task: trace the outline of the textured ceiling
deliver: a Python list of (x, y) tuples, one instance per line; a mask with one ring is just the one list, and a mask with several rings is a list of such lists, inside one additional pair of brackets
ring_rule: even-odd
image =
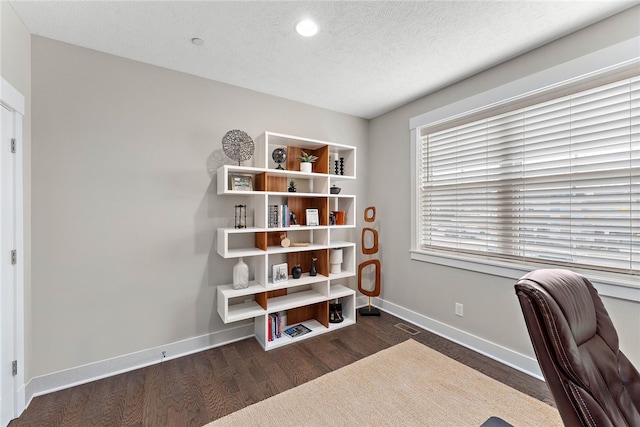
[[(640, 3), (639, 1), (596, 0), (582, 1), (508, 1), (231, 1), (11, 1), (11, 4), (31, 33), (37, 35), (313, 105), (366, 118), (372, 118), (389, 110)], [(303, 38), (294, 32), (294, 24), (303, 17), (312, 17), (321, 28), (314, 38)], [(190, 42), (194, 36), (205, 41), (204, 46), (195, 46)]]

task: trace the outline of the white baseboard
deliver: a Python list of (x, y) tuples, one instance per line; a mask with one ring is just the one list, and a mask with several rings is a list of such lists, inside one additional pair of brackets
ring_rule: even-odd
[[(254, 336), (254, 324), (245, 324), (237, 327), (129, 354), (33, 378), (25, 387), (25, 400), (30, 403), (34, 397), (67, 388), (159, 363), (237, 341)], [(372, 298), (372, 305), (399, 318), (468, 348), (539, 379), (543, 378), (536, 359), (518, 353), (415, 312), (378, 298)], [(357, 297), (357, 307), (368, 305), (367, 297)], [(161, 356), (165, 351), (165, 357)]]
[[(384, 300), (379, 298), (371, 298), (371, 304), (384, 311), (406, 321), (479, 353), (531, 376), (544, 381), (543, 376), (538, 363), (536, 359), (516, 352), (443, 323)], [(365, 306), (369, 303), (367, 297), (357, 297), (357, 307)]]
[(77, 367), (33, 378), (28, 383), (25, 388), (26, 400), (29, 404), (34, 397), (67, 388), (159, 363), (230, 343), (254, 336), (254, 324), (246, 324), (237, 327), (153, 348), (148, 349)]

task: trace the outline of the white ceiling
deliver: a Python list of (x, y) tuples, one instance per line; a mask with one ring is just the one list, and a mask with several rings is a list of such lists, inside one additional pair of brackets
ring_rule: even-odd
[[(581, 1), (542, 0), (534, 1), (509, 0), (495, 1), (103, 1), (9, 1), (31, 33), (41, 36), (297, 101), (366, 118), (371, 118), (640, 3), (640, 1), (597, 0)], [(294, 32), (294, 24), (303, 17), (311, 17), (318, 23), (320, 31), (314, 38), (303, 38)], [(205, 41), (204, 46), (196, 46), (190, 42), (194, 36)]]

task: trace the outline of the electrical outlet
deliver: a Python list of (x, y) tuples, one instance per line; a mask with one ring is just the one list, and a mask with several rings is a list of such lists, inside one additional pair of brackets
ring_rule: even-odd
[(455, 303), (455, 314), (458, 316), (463, 317), (463, 304), (459, 303)]

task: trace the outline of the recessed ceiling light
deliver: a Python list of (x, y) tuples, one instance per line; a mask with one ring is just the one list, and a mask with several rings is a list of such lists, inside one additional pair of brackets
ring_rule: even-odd
[(314, 35), (318, 32), (318, 26), (312, 21), (308, 19), (297, 22), (295, 29), (299, 35), (306, 37), (310, 37)]
[(198, 46), (202, 46), (204, 44), (204, 40), (196, 37), (195, 37), (191, 39), (191, 41), (194, 45)]

